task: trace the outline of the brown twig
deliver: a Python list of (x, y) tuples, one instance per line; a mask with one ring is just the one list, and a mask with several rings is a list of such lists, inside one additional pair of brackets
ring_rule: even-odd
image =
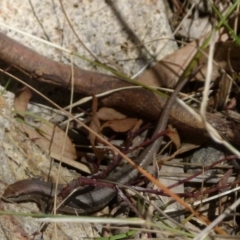
[[(71, 70), (71, 66), (51, 60), (28, 48), (14, 40), (8, 37), (4, 34), (0, 32), (0, 59), (13, 66), (16, 66), (28, 73), (32, 80), (46, 82), (66, 88), (70, 88)], [(99, 100), (100, 104), (109, 107), (116, 107), (134, 113), (150, 120), (156, 120), (158, 117), (166, 101), (166, 97), (160, 96), (156, 97), (153, 93), (144, 89), (131, 89), (118, 92), (116, 92)], [(75, 91), (88, 95), (93, 95), (114, 89), (127, 86), (131, 86), (131, 84), (117, 77), (99, 73), (88, 71), (75, 67), (74, 70), (75, 76), (74, 87)], [(206, 132), (202, 123), (196, 119), (182, 107), (176, 103), (171, 110), (170, 121), (181, 133), (182, 131), (186, 137), (189, 132), (191, 136), (195, 135), (202, 138), (206, 133)], [(227, 140), (237, 145), (240, 145), (240, 124), (226, 118), (226, 117), (211, 113), (207, 113), (207, 119)], [(204, 140), (201, 139), (201, 144)]]

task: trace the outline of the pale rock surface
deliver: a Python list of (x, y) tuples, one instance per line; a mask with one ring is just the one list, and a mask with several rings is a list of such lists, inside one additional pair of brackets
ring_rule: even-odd
[[(67, 15), (71, 22), (73, 27), (78, 35), (85, 44), (102, 62), (106, 63), (131, 76), (135, 74), (153, 59), (159, 60), (176, 49), (166, 16), (163, 2), (154, 0), (125, 0), (111, 1), (97, 0), (93, 1), (87, 0), (62, 1)], [(44, 55), (55, 60), (69, 63), (70, 56), (65, 52), (47, 45), (15, 31), (17, 29), (73, 51), (92, 60), (94, 60), (79, 42), (66, 20), (59, 2), (55, 0), (46, 0), (42, 1), (28, 0), (15, 1), (11, 0), (0, 0), (0, 30), (16, 40)], [(0, 137), (1, 167), (2, 171), (0, 189), (2, 193), (7, 185), (15, 181), (26, 178), (25, 170), (27, 166), (35, 174), (43, 175), (46, 179), (51, 165), (50, 177), (53, 182), (57, 169), (57, 163), (51, 164), (50, 158), (22, 133), (17, 122), (12, 117), (11, 108), (1, 96), (0, 101)], [(0, 239), (30, 239), (32, 233), (40, 231), (40, 223), (29, 217), (16, 217), (9, 215), (3, 215), (0, 220), (1, 227), (0, 234)], [(55, 237), (54, 224), (50, 224), (44, 234), (44, 239), (82, 239), (98, 236), (95, 227), (88, 225), (62, 223), (57, 226), (58, 238)], [(39, 211), (36, 205), (32, 203), (18, 204), (12, 204), (1, 202), (1, 209), (6, 211), (23, 212), (35, 212)], [(74, 63), (84, 69), (97, 70), (92, 65), (80, 58), (74, 57)], [(64, 168), (61, 173), (61, 182), (69, 181), (77, 174)], [(136, 47), (145, 44), (142, 48)]]

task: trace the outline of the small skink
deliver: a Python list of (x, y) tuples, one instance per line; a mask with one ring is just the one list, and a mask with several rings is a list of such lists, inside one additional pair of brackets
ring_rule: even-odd
[[(113, 199), (117, 192), (112, 188), (96, 186), (98, 187), (85, 187), (82, 189), (78, 190), (65, 201), (64, 204), (59, 207), (58, 211), (65, 213), (71, 213), (86, 214), (96, 212), (103, 208)], [(3, 194), (3, 198), (13, 202), (34, 201), (39, 205), (42, 211), (45, 210), (48, 203), (55, 196), (55, 185), (56, 184), (35, 179), (25, 179), (9, 185)], [(177, 95), (187, 81), (187, 79), (177, 83), (175, 90), (168, 99), (163, 109), (156, 128), (153, 135), (156, 135), (160, 132), (164, 131), (166, 127), (171, 108), (175, 101)], [(138, 176), (138, 170), (134, 168), (130, 165), (126, 164), (120, 170), (111, 172), (106, 180), (123, 184), (125, 184), (134, 179)], [(143, 168), (146, 168), (152, 161), (154, 154), (157, 153), (162, 141), (162, 137), (160, 137), (150, 145), (144, 149), (135, 162)], [(59, 194), (64, 185), (58, 184), (57, 195)]]

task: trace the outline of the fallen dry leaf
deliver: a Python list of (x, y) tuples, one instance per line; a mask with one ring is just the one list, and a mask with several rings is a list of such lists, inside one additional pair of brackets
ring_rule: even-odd
[(128, 118), (126, 119), (119, 120), (115, 120), (109, 121), (107, 122), (102, 125), (102, 129), (108, 127), (115, 131), (116, 132), (126, 132), (133, 128), (138, 122), (138, 119), (136, 118)]
[[(98, 107), (97, 99), (94, 95), (93, 97), (92, 106), (92, 118), (89, 127), (95, 132), (99, 134), (101, 131), (101, 126), (100, 121), (96, 113), (97, 113), (97, 105)], [(104, 152), (103, 150), (96, 148), (95, 144), (96, 144), (97, 137), (93, 134), (90, 131), (89, 134), (89, 140), (93, 149), (94, 153), (98, 160), (101, 160), (103, 158)]]
[[(193, 41), (182, 48), (165, 57), (165, 58), (158, 62), (151, 68), (145, 71), (144, 72), (143, 74), (138, 77), (138, 81), (143, 82), (146, 84), (148, 84), (158, 86), (162, 86), (166, 87), (173, 88), (181, 75), (188, 65), (196, 53), (198, 49), (198, 48), (204, 41), (207, 37), (207, 33), (206, 35), (196, 41)], [(151, 82), (147, 83), (146, 83), (146, 79)]]
[[(25, 112), (27, 111), (27, 105), (32, 96), (32, 92), (31, 91), (28, 87), (25, 87), (23, 88), (19, 91), (16, 93), (14, 100), (14, 107), (16, 111)], [(22, 116), (23, 113), (20, 113), (18, 114)]]
[[(39, 147), (46, 151), (49, 151), (51, 157), (51, 154), (53, 152), (57, 154), (61, 157), (61, 154), (64, 146), (64, 149), (63, 156), (67, 158), (74, 159), (78, 158), (77, 157), (76, 150), (70, 139), (66, 136), (66, 139), (65, 137), (66, 133), (61, 129), (57, 126), (52, 123), (48, 122), (46, 123), (42, 122), (40, 128), (32, 128), (29, 126), (25, 124), (23, 124), (24, 131), (28, 134), (29, 138), (33, 140)], [(62, 159), (57, 159), (60, 160)]]
[(119, 112), (112, 108), (103, 107), (99, 109), (96, 114), (97, 114), (98, 118), (103, 121), (113, 120), (120, 119), (125, 119), (126, 117), (127, 116)]
[(181, 144), (180, 138), (178, 132), (174, 129), (173, 129), (172, 125), (169, 124), (167, 129), (168, 131), (168, 133), (166, 135), (171, 139), (174, 144), (176, 148), (176, 149), (180, 149), (179, 148)]
[[(207, 38), (210, 34), (206, 34), (195, 41), (190, 42), (190, 43), (169, 55), (165, 57), (160, 61), (156, 63), (153, 67), (143, 72), (143, 74), (138, 77), (138, 81), (151, 86), (162, 86), (166, 87), (173, 88), (181, 75), (186, 68), (197, 52), (199, 48)], [(204, 80), (206, 75), (207, 57), (203, 54), (200, 58), (198, 62), (198, 66), (202, 66), (198, 74), (194, 77), (198, 79)], [(212, 79), (214, 80), (220, 75), (219, 71), (219, 67), (226, 68), (226, 57), (220, 60), (218, 56), (213, 59), (218, 63), (213, 65), (213, 74)], [(219, 37), (219, 41), (225, 41), (227, 36), (225, 35), (219, 35), (224, 31), (221, 28), (218, 33), (217, 33)], [(216, 51), (216, 55), (219, 55), (218, 51)], [(208, 53), (208, 49), (206, 49), (205, 52)], [(226, 56), (226, 50), (225, 53)]]
[[(40, 122), (38, 118), (38, 123), (40, 124), (38, 128), (34, 128), (25, 122), (21, 123), (24, 130), (29, 137), (31, 139), (42, 149), (49, 152), (51, 157), (51, 153), (56, 153), (53, 155), (57, 156), (57, 155), (61, 157), (62, 150), (64, 149), (63, 156), (67, 158), (73, 159), (77, 158), (76, 150), (74, 146), (68, 136), (65, 137), (66, 133), (61, 129), (50, 122), (45, 121), (41, 121)], [(25, 117), (24, 116), (26, 112), (29, 100), (32, 96), (31, 91), (25, 86), (16, 96), (14, 100), (14, 106), (16, 111), (21, 113), (21, 116)], [(60, 160), (62, 159), (57, 159)]]
[(163, 157), (159, 163), (159, 166), (163, 165), (165, 162), (173, 159), (178, 155), (184, 153), (185, 153), (194, 149), (199, 148), (200, 145), (193, 144), (189, 143), (183, 143), (180, 148), (171, 155), (166, 157)]

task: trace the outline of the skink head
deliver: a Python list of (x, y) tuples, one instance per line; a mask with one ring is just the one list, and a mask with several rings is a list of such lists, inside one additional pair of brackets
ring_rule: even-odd
[[(49, 206), (53, 205), (52, 204), (52, 200), (54, 195), (55, 185), (49, 182), (45, 182), (35, 179), (27, 179), (19, 181), (18, 181), (8, 186), (7, 188), (2, 195), (3, 199), (12, 202), (21, 202), (32, 201), (37, 203), (42, 212), (44, 212), (48, 211)], [(59, 192), (62, 187), (63, 186), (59, 186), (58, 192)]]
[[(24, 179), (26, 180), (21, 180), (14, 183), (8, 186), (6, 190), (4, 191), (3, 196), (5, 198), (9, 198), (18, 197), (21, 195), (38, 194), (44, 196), (53, 197), (55, 192), (55, 188), (54, 184), (50, 183), (51, 182), (46, 182), (35, 179)], [(59, 186), (60, 189), (63, 186)]]
[(7, 199), (8, 198), (16, 197), (24, 193), (24, 188), (25, 190), (24, 186), (26, 186), (25, 184), (25, 180), (20, 181), (16, 182), (15, 183), (8, 186), (5, 190), (2, 196)]

